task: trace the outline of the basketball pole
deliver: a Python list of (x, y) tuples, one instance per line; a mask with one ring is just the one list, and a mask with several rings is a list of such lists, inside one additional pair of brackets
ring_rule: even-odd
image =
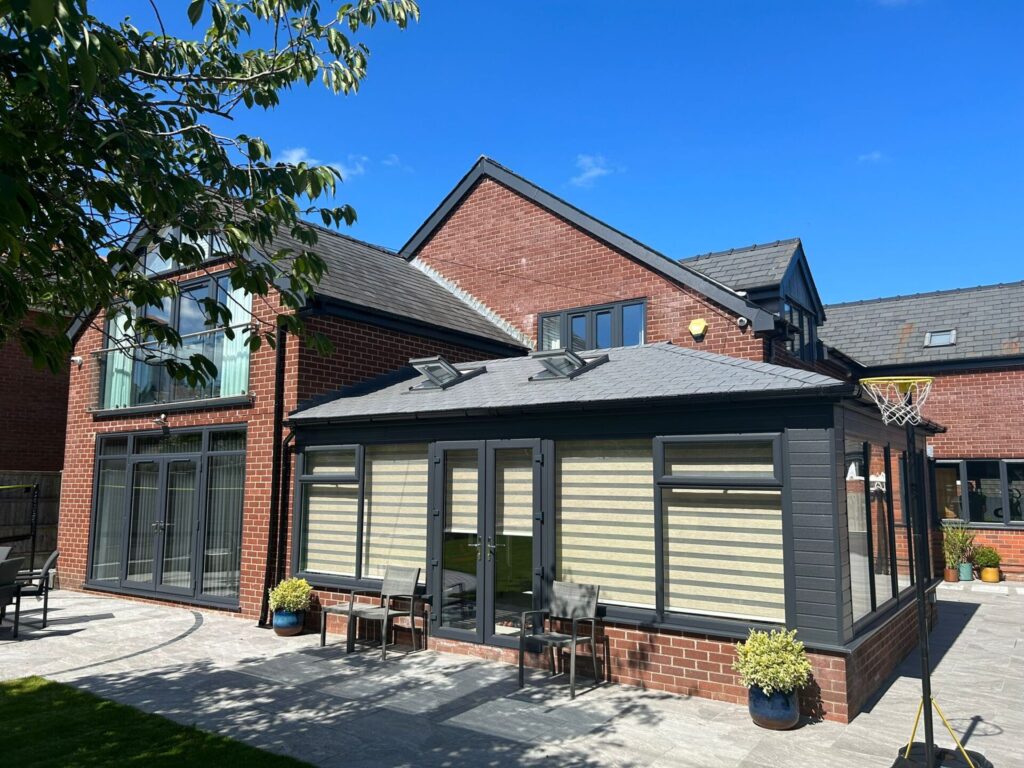
[(910, 463), (910, 499), (914, 522), (913, 539), (916, 577), (915, 588), (917, 606), (918, 638), (921, 666), (922, 698), (924, 722), (925, 760), (928, 768), (935, 768), (935, 751), (933, 727), (929, 643), (927, 619), (927, 602), (926, 581), (930, 579), (926, 566), (927, 546), (927, 515), (921, 485), (923, 478), (923, 469), (916, 447), (916, 430), (913, 420), (908, 420), (905, 425), (908, 455)]

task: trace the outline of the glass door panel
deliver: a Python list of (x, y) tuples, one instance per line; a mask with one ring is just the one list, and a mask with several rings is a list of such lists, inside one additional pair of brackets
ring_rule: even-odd
[(132, 468), (131, 507), (129, 526), (126, 581), (136, 586), (152, 584), (154, 576), (155, 541), (159, 524), (157, 519), (159, 503), (160, 467), (158, 462), (149, 461), (135, 463)]
[(533, 543), (534, 509), (534, 462), (533, 449), (528, 447), (494, 449), (493, 466), (493, 524), (488, 539), (489, 554), (493, 564), (493, 622), (491, 635), (519, 635), (522, 612), (533, 609), (534, 552)]
[(237, 597), (239, 591), (241, 530), (243, 502), (245, 455), (234, 455), (214, 456), (209, 459), (205, 535), (203, 555), (203, 573), (202, 592), (207, 595), (226, 597)]
[(439, 619), (440, 627), (477, 634), (478, 630), (480, 564), (482, 560), (482, 537), (479, 528), (480, 475), (480, 451), (474, 449), (443, 450), (442, 492), (443, 496), (439, 589), (441, 594)]
[(166, 589), (192, 591), (192, 566), (197, 503), (198, 475), (198, 464), (195, 459), (170, 461), (167, 467), (165, 505), (163, 519), (158, 526), (163, 538), (162, 545), (161, 571), (159, 584)]

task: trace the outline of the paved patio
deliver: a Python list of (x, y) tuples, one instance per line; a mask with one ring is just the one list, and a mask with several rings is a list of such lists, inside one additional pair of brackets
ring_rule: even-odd
[[(772, 733), (754, 727), (743, 707), (613, 685), (585, 691), (572, 702), (563, 683), (535, 673), (532, 688), (516, 689), (514, 667), (433, 652), (394, 656), (384, 665), (372, 651), (346, 657), (337, 643), (320, 650), (316, 635), (282, 639), (243, 620), (217, 613), (136, 603), (95, 595), (58, 591), (51, 602), (52, 622), (46, 631), (24, 625), (18, 642), (0, 630), (0, 680), (34, 674), (70, 683), (115, 700), (323, 766), (703, 766), (888, 766), (908, 736), (920, 689), (915, 655), (906, 660), (878, 699), (850, 725), (811, 723), (788, 733)], [(1024, 765), (1024, 592), (1015, 586), (981, 589), (941, 588), (941, 623), (933, 634), (936, 697), (971, 749), (982, 753), (998, 768)], [(36, 620), (36, 605), (29, 602), (28, 622)], [(950, 742), (940, 729), (940, 743)]]

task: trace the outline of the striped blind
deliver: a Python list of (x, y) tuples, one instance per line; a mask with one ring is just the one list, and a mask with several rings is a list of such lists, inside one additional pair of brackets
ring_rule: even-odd
[(449, 532), (467, 533), (476, 534), (478, 529), (478, 455), (476, 449), (468, 450), (453, 450), (445, 452), (445, 530)]
[(533, 451), (529, 448), (498, 449), (495, 455), (495, 497), (496, 535), (533, 536)]
[(304, 486), (305, 516), (305, 533), (302, 551), (301, 569), (306, 571), (348, 576), (355, 576), (358, 520), (358, 485), (354, 483), (337, 484), (309, 483)]
[(781, 490), (667, 488), (662, 490), (664, 529), (666, 610), (728, 616), (750, 619), (781, 622), (785, 620)]
[(762, 442), (739, 441), (675, 442), (665, 444), (665, 475), (675, 476), (758, 475), (772, 476), (774, 472), (773, 443), (767, 440)]
[(388, 564), (421, 568), (421, 581), (425, 580), (426, 548), (428, 513), (428, 449), (426, 444), (367, 446), (364, 459), (364, 513), (362, 577), (367, 578), (382, 578)]
[(355, 449), (339, 449), (341, 450), (308, 451), (305, 455), (304, 473), (308, 475), (354, 475), (356, 471), (356, 454)]
[(652, 446), (649, 440), (621, 440), (617, 441), (565, 441), (556, 443), (556, 554), (559, 579), (600, 585), (602, 602), (647, 607), (655, 606), (655, 544)]

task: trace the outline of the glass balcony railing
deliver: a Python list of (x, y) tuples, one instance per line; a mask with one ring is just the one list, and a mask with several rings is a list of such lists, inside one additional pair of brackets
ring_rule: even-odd
[[(183, 336), (181, 346), (174, 348), (152, 342), (133, 344), (118, 344), (95, 353), (101, 368), (95, 409), (109, 410), (142, 406), (241, 396), (248, 394), (249, 350), (246, 342), (245, 324), (233, 328), (235, 339), (229, 339), (223, 329), (204, 331)], [(214, 363), (219, 372), (213, 379), (198, 387), (173, 379), (162, 363), (167, 360), (186, 361), (199, 353)]]

